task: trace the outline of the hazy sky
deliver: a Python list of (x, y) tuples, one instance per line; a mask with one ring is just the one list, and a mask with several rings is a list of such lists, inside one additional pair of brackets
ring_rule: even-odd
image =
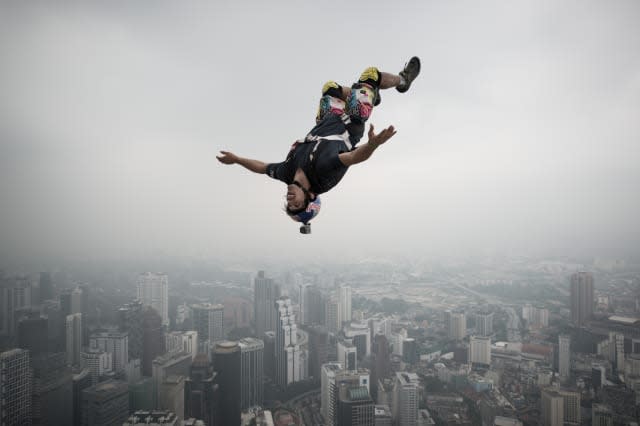
[[(638, 250), (640, 232), (640, 1), (442, 1), (384, 2), (216, 1), (0, 2), (0, 259), (21, 256), (125, 256), (142, 254), (219, 255), (348, 257), (372, 253), (431, 254), (498, 250), (564, 254), (623, 255)], [(393, 123), (399, 133), (367, 162), (351, 168), (339, 186), (323, 196), (323, 210), (313, 223), (313, 235), (300, 235), (296, 224), (282, 212), (284, 184), (214, 159), (220, 148), (269, 162), (282, 161), (292, 141), (305, 135), (313, 125), (321, 85), (330, 78), (349, 85), (369, 64), (397, 73), (412, 54), (421, 57), (424, 71), (407, 94), (386, 90), (370, 121), (379, 129)]]

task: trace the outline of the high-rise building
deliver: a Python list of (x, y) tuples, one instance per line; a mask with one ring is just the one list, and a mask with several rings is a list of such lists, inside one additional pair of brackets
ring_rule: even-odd
[(413, 338), (406, 338), (403, 342), (403, 362), (410, 364), (415, 364), (418, 360), (418, 356), (416, 340)]
[(350, 340), (357, 347), (359, 360), (371, 355), (371, 331), (367, 322), (355, 322), (355, 321), (343, 327), (343, 332), (346, 338)]
[(263, 341), (255, 338), (245, 338), (238, 341), (240, 349), (240, 399), (241, 409), (245, 410), (251, 407), (262, 406), (264, 397), (263, 390), (264, 346)]
[(223, 341), (216, 344), (214, 352), (214, 366), (215, 370), (218, 374), (218, 381), (220, 392), (220, 425), (236, 426), (240, 425), (241, 419), (241, 391), (240, 387), (241, 365), (241, 355), (240, 346), (237, 342)]
[(350, 286), (340, 286), (339, 291), (340, 317), (341, 322), (350, 322), (352, 319), (352, 290)]
[(124, 372), (129, 359), (128, 352), (128, 333), (114, 330), (112, 331), (99, 332), (91, 334), (90, 339), (90, 347), (105, 352), (110, 353), (112, 358), (112, 370), (117, 373), (120, 372)]
[(184, 419), (185, 391), (185, 380), (186, 376), (182, 375), (171, 375), (166, 377), (160, 385), (158, 393), (158, 401), (157, 408), (161, 410), (166, 410), (175, 413), (178, 421), (182, 421)]
[(82, 339), (83, 335), (82, 322), (82, 313), (77, 313), (66, 316), (66, 342), (67, 364), (73, 366), (79, 366), (81, 361), (80, 355), (82, 348)]
[(342, 370), (342, 365), (339, 363), (331, 362), (322, 365), (321, 371), (321, 413), (325, 421), (325, 425), (333, 425), (333, 420), (337, 414), (336, 411), (337, 407), (334, 406), (333, 402), (335, 399), (335, 378), (336, 374)]
[(78, 373), (73, 375), (72, 381), (73, 419), (72, 426), (82, 426), (82, 391), (93, 386), (90, 373), (88, 369), (83, 369)]
[(297, 326), (292, 304), (288, 297), (282, 297), (275, 302), (277, 316), (275, 349), (276, 377), (276, 384), (283, 388), (294, 382), (301, 380), (300, 374), (301, 352), (297, 340)]
[(586, 272), (577, 272), (572, 275), (570, 279), (570, 298), (571, 318), (573, 323), (577, 325), (584, 325), (586, 321), (590, 319), (593, 313), (594, 295), (594, 285), (593, 274)]
[(611, 407), (604, 404), (592, 403), (592, 426), (613, 426), (613, 413)]
[(198, 352), (198, 331), (174, 331), (172, 332), (165, 333), (165, 347), (166, 351), (171, 353), (182, 352), (190, 353), (194, 359)]
[(336, 333), (341, 329), (342, 320), (341, 317), (341, 309), (339, 301), (335, 297), (331, 297), (326, 300), (325, 307), (325, 318), (326, 326), (329, 332)]
[(342, 384), (338, 390), (337, 413), (337, 425), (344, 426), (375, 426), (374, 419), (374, 403), (366, 386), (355, 386), (347, 384)]
[(624, 335), (621, 333), (617, 333), (615, 336), (615, 367), (617, 372), (624, 372), (625, 368), (625, 362), (624, 339)]
[(463, 340), (466, 336), (466, 316), (464, 312), (452, 312), (449, 314), (448, 327), (448, 335), (450, 339), (455, 340)]
[(558, 394), (563, 397), (563, 421), (565, 426), (579, 426), (581, 423), (581, 397), (580, 392), (565, 390), (558, 390)]
[(142, 318), (142, 374), (149, 377), (153, 374), (153, 360), (164, 353), (164, 344), (162, 319), (156, 310), (149, 306), (146, 306), (143, 311)]
[(541, 405), (540, 424), (543, 426), (563, 426), (564, 416), (564, 397), (558, 393), (558, 391), (551, 388), (542, 389), (541, 398)]
[(14, 349), (0, 353), (0, 377), (2, 381), (0, 388), (0, 425), (30, 425), (32, 420), (32, 385), (30, 369), (29, 351), (22, 349)]
[(32, 356), (44, 353), (48, 351), (49, 336), (48, 335), (48, 319), (44, 317), (41, 317), (39, 311), (34, 312), (32, 311), (27, 315), (22, 317), (17, 323), (17, 327), (18, 347), (29, 350), (30, 354)]
[(188, 377), (191, 371), (192, 359), (191, 355), (187, 353), (181, 352), (167, 354), (156, 357), (153, 361), (152, 368), (152, 395), (154, 408), (159, 408), (163, 391), (163, 386), (168, 379), (173, 376), (179, 376)]
[(112, 354), (97, 348), (86, 348), (81, 354), (82, 366), (84, 369), (88, 369), (91, 380), (91, 385), (95, 385), (99, 382), (101, 377), (113, 371), (113, 359)]
[(393, 426), (393, 417), (389, 405), (374, 405), (374, 426)]
[(383, 335), (376, 335), (374, 341), (374, 351), (376, 355), (375, 362), (375, 377), (379, 380), (383, 378), (387, 378), (391, 373), (390, 352), (389, 344), (387, 338)]
[(121, 425), (127, 420), (129, 412), (129, 394), (128, 383), (114, 380), (107, 380), (83, 390), (81, 394), (82, 401), (81, 416), (83, 426), (104, 426)]
[(303, 310), (301, 311), (304, 320), (303, 324), (308, 325), (321, 325), (325, 323), (325, 299), (324, 295), (320, 289), (313, 285), (305, 285), (301, 288), (303, 292), (302, 297)]
[(72, 371), (67, 367), (65, 353), (44, 353), (31, 357), (32, 375), (32, 417), (33, 425), (69, 425), (73, 423), (73, 384)]
[(275, 307), (275, 302), (280, 296), (280, 287), (274, 283), (273, 279), (265, 277), (264, 271), (259, 271), (254, 283), (254, 317), (256, 336), (263, 336), (266, 331), (276, 331), (277, 315)]
[(71, 314), (82, 313), (86, 313), (87, 307), (84, 302), (85, 302), (84, 292), (82, 288), (76, 286), (71, 292)]
[(225, 339), (224, 326), (224, 306), (221, 304), (202, 303), (191, 305), (191, 317), (193, 321), (193, 328), (197, 331), (202, 349), (207, 341), (211, 344)]
[(185, 418), (194, 418), (202, 420), (207, 425), (218, 425), (216, 417), (219, 410), (218, 402), (219, 396), (217, 380), (217, 373), (214, 372), (206, 354), (198, 354), (194, 359), (191, 368), (190, 375), (185, 382)]
[(53, 299), (54, 295), (53, 294), (53, 284), (50, 273), (46, 272), (41, 272), (39, 278), (40, 300), (41, 302), (47, 300)]
[(558, 345), (559, 349), (558, 362), (558, 372), (562, 380), (566, 380), (570, 376), (571, 358), (570, 346), (571, 344), (570, 340), (570, 336), (566, 335), (560, 335)]
[(419, 379), (416, 373), (411, 373), (397, 372), (395, 379), (393, 393), (393, 403), (392, 412), (398, 426), (417, 426), (418, 417), (419, 385)]
[(470, 336), (469, 355), (469, 363), (476, 364), (491, 365), (491, 341), (489, 337), (477, 336)]
[(358, 356), (357, 349), (355, 345), (348, 340), (340, 340), (337, 344), (337, 361), (342, 365), (344, 370), (357, 370), (358, 366), (357, 364)]
[(481, 336), (487, 337), (493, 335), (493, 319), (494, 315), (493, 312), (480, 312), (476, 314), (476, 335)]
[(141, 301), (143, 305), (152, 307), (161, 316), (163, 326), (168, 327), (169, 325), (168, 306), (168, 275), (161, 273), (157, 273), (147, 272), (140, 275), (138, 281), (138, 293), (137, 298)]
[(276, 345), (276, 335), (274, 331), (267, 331), (264, 335), (263, 340), (265, 345), (264, 354), (264, 373), (271, 381), (275, 383), (276, 379), (276, 363), (275, 359)]
[(320, 377), (322, 365), (326, 363), (328, 359), (328, 333), (325, 327), (315, 325), (308, 328), (309, 340), (309, 375), (317, 379)]
[(30, 277), (25, 275), (12, 276), (10, 277), (0, 275), (0, 337), (5, 336), (15, 336), (17, 326), (15, 313), (19, 309), (32, 306), (32, 281)]
[(124, 305), (118, 309), (118, 329), (123, 332), (127, 332), (129, 336), (128, 348), (129, 350), (129, 359), (138, 359), (142, 360), (143, 352), (143, 319), (144, 305), (138, 300), (133, 301)]

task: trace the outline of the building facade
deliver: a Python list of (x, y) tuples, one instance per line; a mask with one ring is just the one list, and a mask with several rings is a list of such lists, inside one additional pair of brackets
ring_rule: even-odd
[(163, 273), (146, 272), (140, 275), (138, 279), (138, 300), (145, 306), (150, 306), (161, 316), (163, 326), (168, 327), (169, 325), (168, 306), (168, 276)]
[(29, 351), (21, 349), (13, 349), (8, 351), (0, 353), (0, 378), (2, 378), (2, 385), (0, 388), (0, 424), (5, 425), (23, 424), (30, 425), (32, 420), (32, 385), (30, 368)]

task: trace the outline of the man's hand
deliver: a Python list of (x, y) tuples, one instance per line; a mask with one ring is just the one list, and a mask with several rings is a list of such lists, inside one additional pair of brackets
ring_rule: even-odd
[(383, 144), (396, 134), (396, 130), (392, 125), (387, 128), (383, 130), (378, 134), (374, 134), (374, 127), (371, 123), (368, 133), (368, 143), (376, 147)]
[(220, 151), (220, 155), (216, 156), (216, 157), (221, 163), (226, 164), (234, 164), (238, 162), (238, 156), (237, 156), (231, 152), (225, 151)]

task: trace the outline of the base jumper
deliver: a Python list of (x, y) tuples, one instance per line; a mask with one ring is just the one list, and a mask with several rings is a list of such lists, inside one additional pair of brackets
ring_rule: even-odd
[(296, 141), (291, 147), (285, 160), (279, 163), (267, 163), (257, 160), (241, 157), (229, 151), (221, 151), (217, 158), (222, 164), (238, 164), (251, 171), (260, 174), (266, 174), (272, 178), (284, 182), (287, 186), (285, 211), (290, 218), (302, 224), (300, 232), (306, 234), (311, 233), (309, 221), (319, 213), (321, 203), (319, 195), (328, 191), (338, 184), (350, 166), (366, 161), (378, 147), (388, 141), (396, 132), (394, 127), (390, 126), (376, 134), (373, 125), (369, 126), (367, 143), (357, 146), (364, 133), (365, 123), (369, 118), (374, 107), (379, 105), (381, 101), (380, 90), (393, 88), (402, 93), (406, 92), (420, 72), (420, 60), (413, 56), (398, 75), (380, 71), (373, 66), (364, 70), (357, 82), (350, 87), (344, 87), (333, 81), (324, 84), (316, 119), (316, 126), (301, 140)]

